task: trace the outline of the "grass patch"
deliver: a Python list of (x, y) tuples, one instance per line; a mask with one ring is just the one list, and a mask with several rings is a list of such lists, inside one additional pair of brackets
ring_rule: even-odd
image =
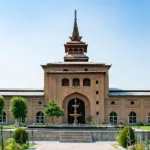
[(138, 129), (145, 130), (149, 130), (150, 132), (150, 126), (141, 126), (137, 128), (137, 126), (135, 127), (136, 126), (132, 126), (133, 129)]
[(35, 143), (29, 143), (29, 147), (31, 147), (37, 144)]
[(5, 125), (7, 126), (3, 126), (4, 131), (6, 129), (15, 129), (15, 126), (13, 125)]
[[(3, 128), (3, 130), (12, 129), (16, 129), (14, 125), (4, 125)], [(20, 127), (23, 128), (27, 128), (25, 127)]]
[(140, 129), (145, 130), (150, 130), (150, 126), (140, 126)]
[(119, 149), (119, 147), (120, 147), (118, 143), (114, 143), (116, 144), (110, 144), (117, 149)]

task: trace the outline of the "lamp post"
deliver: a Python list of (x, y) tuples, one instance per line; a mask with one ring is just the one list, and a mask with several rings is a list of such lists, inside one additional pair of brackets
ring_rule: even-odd
[(149, 143), (148, 136), (146, 136), (146, 141), (145, 142), (146, 146), (146, 150), (149, 150)]
[(3, 134), (2, 129), (3, 131), (3, 126), (0, 126), (1, 130), (1, 140), (2, 146), (2, 150), (4, 150), (3, 139)]

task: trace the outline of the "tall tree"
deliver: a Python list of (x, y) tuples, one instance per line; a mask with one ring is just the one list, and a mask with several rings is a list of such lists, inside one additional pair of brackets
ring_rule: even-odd
[(0, 96), (0, 117), (3, 113), (3, 110), (5, 106), (5, 100), (3, 96)]
[(19, 127), (19, 124), (21, 120), (21, 118), (25, 118), (26, 117), (28, 112), (27, 101), (26, 99), (22, 97), (14, 96), (10, 101), (10, 111), (15, 120), (15, 126), (18, 127)]
[(64, 115), (64, 113), (62, 109), (53, 101), (53, 100), (49, 102), (47, 106), (47, 107), (44, 108), (44, 112), (45, 116), (52, 117), (52, 121), (54, 124), (54, 117), (58, 117), (57, 118)]

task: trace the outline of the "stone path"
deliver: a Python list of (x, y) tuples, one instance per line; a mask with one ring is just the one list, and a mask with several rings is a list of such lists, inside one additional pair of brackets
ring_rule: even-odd
[(30, 150), (116, 150), (116, 148), (110, 145), (114, 143), (115, 142), (103, 142), (87, 143), (68, 143), (52, 142), (35, 142), (39, 145), (35, 145), (32, 149), (31, 147)]

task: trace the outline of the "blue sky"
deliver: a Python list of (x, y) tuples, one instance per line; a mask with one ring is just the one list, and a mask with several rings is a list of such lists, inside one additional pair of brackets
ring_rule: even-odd
[(72, 33), (74, 17), (74, 10), (77, 10), (78, 25), (80, 33), (83, 37), (83, 41), (88, 43), (88, 55), (91, 61), (112, 64), (109, 74), (110, 87), (113, 87), (125, 89), (150, 89), (150, 68), (149, 70), (150, 62), (150, 0), (77, 0), (73, 1), (67, 0), (8, 0), (0, 0), (0, 81), (0, 88), (43, 88), (44, 79), (43, 70), (40, 65), (50, 62), (63, 61), (64, 52), (64, 48), (63, 44), (70, 40), (68, 38)]

